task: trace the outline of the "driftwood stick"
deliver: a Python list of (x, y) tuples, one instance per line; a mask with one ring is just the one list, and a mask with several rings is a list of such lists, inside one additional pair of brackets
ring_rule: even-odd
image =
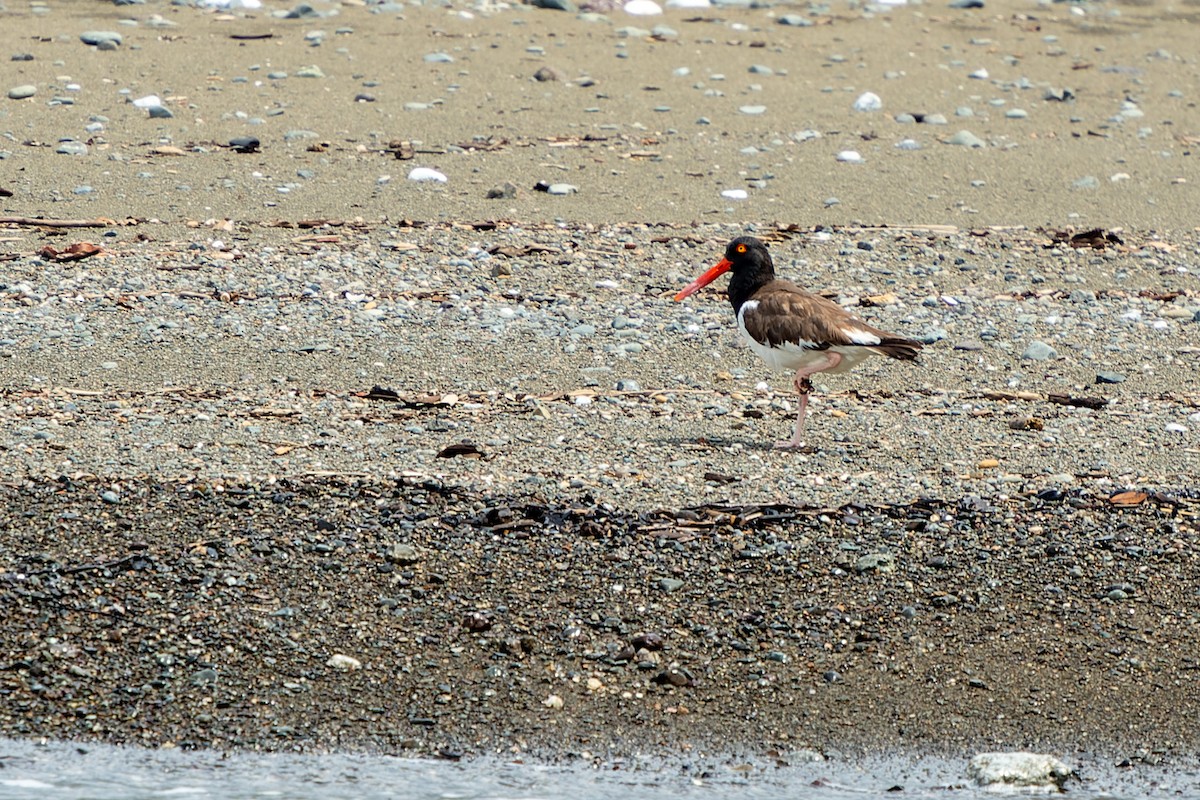
[(0, 225), (12, 225), (71, 228), (90, 227), (107, 227), (117, 224), (115, 220), (102, 218), (87, 220), (53, 219), (15, 216), (0, 216)]

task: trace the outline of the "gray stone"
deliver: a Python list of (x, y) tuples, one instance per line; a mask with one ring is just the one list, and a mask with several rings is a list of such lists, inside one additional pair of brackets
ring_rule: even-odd
[(322, 14), (308, 3), (299, 3), (283, 15), (283, 19), (308, 19), (321, 18)]
[(945, 143), (953, 145), (963, 146), (973, 148), (981, 148), (985, 147), (985, 142), (977, 136), (966, 130), (961, 130), (947, 139)]
[(576, 9), (575, 5), (568, 0), (532, 0), (532, 5), (538, 8), (563, 11), (574, 12)]
[(59, 143), (55, 152), (59, 154), (74, 155), (88, 155), (88, 146), (81, 142), (72, 140)]
[(296, 77), (305, 78), (324, 78), (325, 75), (321, 69), (315, 65), (310, 65), (298, 69), (295, 73)]
[(869, 572), (890, 573), (895, 571), (895, 559), (893, 555), (886, 553), (875, 553), (862, 556), (856, 560), (854, 568), (856, 572), (861, 573)]
[(578, 192), (578, 188), (572, 184), (562, 183), (556, 183), (550, 185), (547, 190), (549, 194), (561, 196), (573, 194)]
[(123, 38), (120, 33), (109, 31), (86, 31), (80, 34), (80, 40), (86, 44), (95, 46), (99, 45), (103, 42), (108, 42), (112, 44), (119, 45), (123, 43)]
[(1043, 342), (1035, 340), (1029, 344), (1022, 354), (1021, 358), (1027, 360), (1044, 361), (1053, 359), (1057, 357), (1057, 352), (1053, 347)]
[(673, 578), (662, 578), (657, 583), (658, 588), (665, 593), (671, 593), (676, 591), (684, 586), (684, 581)]
[(1095, 384), (1118, 384), (1126, 381), (1126, 377), (1123, 373), (1109, 371), (1101, 371), (1096, 374), (1095, 379)]
[(410, 565), (420, 562), (421, 556), (417, 548), (409, 544), (403, 543), (396, 543), (388, 547), (385, 556), (386, 560), (392, 563), (403, 565)]
[(173, 118), (173, 113), (168, 109), (162, 106), (153, 106), (148, 109), (149, 118), (155, 118), (166, 119)]
[(443, 52), (434, 52), (424, 55), (422, 60), (426, 63), (454, 63), (454, 58), (450, 55)]
[(29, 98), (34, 96), (37, 90), (36, 86), (31, 84), (13, 86), (7, 93), (8, 98), (16, 100)]
[(487, 199), (511, 199), (516, 197), (517, 193), (517, 187), (509, 181), (500, 186), (489, 189), (486, 195)]
[(778, 17), (778, 24), (799, 27), (810, 27), (814, 25), (813, 21), (807, 17), (797, 14), (785, 14)]

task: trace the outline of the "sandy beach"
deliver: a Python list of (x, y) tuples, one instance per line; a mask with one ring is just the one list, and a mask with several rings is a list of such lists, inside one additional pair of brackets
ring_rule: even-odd
[[(1196, 141), (1195, 4), (987, 2), (983, 8), (762, 5), (672, 9), (657, 17), (505, 6), (363, 4), (312, 3), (316, 16), (285, 20), (286, 4), (224, 12), (175, 5), (48, 2), (0, 9), (0, 133), (0, 492), (0, 593), (9, 623), (0, 629), (0, 735), (223, 749), (372, 750), (426, 755), (747, 752), (1050, 749), (1136, 765), (1196, 754), (1197, 435)], [(807, 449), (775, 452), (796, 411), (787, 376), (771, 374), (740, 342), (720, 286), (675, 304), (670, 297), (746, 232), (768, 240), (781, 273), (875, 324), (926, 344), (918, 364), (878, 363), (817, 383)], [(446, 181), (409, 180), (416, 168), (438, 171)], [(870, 91), (881, 109), (853, 109)]]

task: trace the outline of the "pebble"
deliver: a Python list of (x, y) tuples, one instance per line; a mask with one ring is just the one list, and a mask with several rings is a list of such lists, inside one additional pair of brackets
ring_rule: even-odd
[(727, 189), (720, 192), (722, 198), (737, 200), (743, 200), (748, 199), (748, 191), (741, 189)]
[(564, 183), (554, 183), (549, 185), (546, 190), (550, 195), (563, 196), (577, 193), (579, 190), (575, 185)]
[(1041, 341), (1035, 340), (1028, 345), (1023, 352), (1021, 358), (1027, 360), (1044, 361), (1053, 359), (1057, 357), (1057, 352), (1053, 347)]
[(876, 94), (871, 92), (863, 92), (855, 101), (853, 105), (853, 110), (861, 112), (873, 112), (881, 110), (883, 107), (882, 99)]
[(1117, 384), (1125, 382), (1126, 377), (1123, 373), (1108, 371), (1101, 371), (1096, 374), (1095, 379), (1095, 384)]
[(87, 145), (81, 142), (71, 140), (62, 142), (56, 147), (56, 153), (60, 154), (82, 156), (87, 155), (89, 151)]
[(26, 84), (12, 87), (7, 94), (8, 98), (13, 100), (26, 99), (34, 96), (37, 91), (36, 85)]
[(124, 39), (120, 33), (109, 31), (97, 31), (93, 30), (81, 33), (79, 38), (84, 43), (89, 45), (98, 46), (103, 44), (114, 45), (121, 45)]
[(1053, 755), (1028, 752), (995, 752), (977, 754), (968, 763), (967, 776), (978, 786), (1010, 793), (1021, 790), (1039, 789), (1043, 791), (1061, 791), (1063, 785), (1072, 774), (1071, 768)]
[(407, 177), (409, 181), (422, 182), (436, 182), (445, 183), (449, 180), (445, 174), (431, 168), (418, 167), (410, 170)]
[(863, 163), (866, 161), (858, 151), (850, 150), (843, 150), (838, 153), (836, 157), (837, 161), (847, 163)]
[(662, 7), (652, 0), (628, 0), (623, 7), (624, 12), (631, 15), (640, 16), (648, 16), (661, 15), (663, 11)]
[(326, 663), (327, 666), (342, 671), (350, 671), (362, 669), (362, 664), (359, 659), (343, 654), (337, 653), (330, 656)]
[(960, 130), (946, 140), (946, 144), (962, 146), (973, 148), (981, 148), (985, 147), (985, 142), (981, 139), (969, 131), (965, 130)]
[(744, 105), (739, 107), (739, 112), (745, 115), (752, 116), (758, 116), (764, 114), (767, 110), (766, 105)]

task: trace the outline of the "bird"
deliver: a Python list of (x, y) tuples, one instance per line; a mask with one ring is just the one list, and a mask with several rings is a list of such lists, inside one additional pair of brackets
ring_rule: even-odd
[(739, 331), (753, 352), (774, 370), (794, 370), (793, 384), (799, 397), (799, 409), (793, 437), (789, 440), (774, 443), (776, 449), (794, 449), (804, 447), (802, 436), (813, 375), (823, 372), (835, 374), (847, 372), (870, 356), (879, 355), (906, 361), (915, 360), (922, 346), (920, 342), (878, 329), (855, 317), (834, 302), (806, 291), (789, 281), (777, 279), (772, 257), (765, 243), (755, 237), (743, 236), (734, 239), (729, 243), (721, 260), (675, 295), (675, 301), (681, 301), (727, 272), (731, 273), (728, 289), (728, 297), (736, 316)]

